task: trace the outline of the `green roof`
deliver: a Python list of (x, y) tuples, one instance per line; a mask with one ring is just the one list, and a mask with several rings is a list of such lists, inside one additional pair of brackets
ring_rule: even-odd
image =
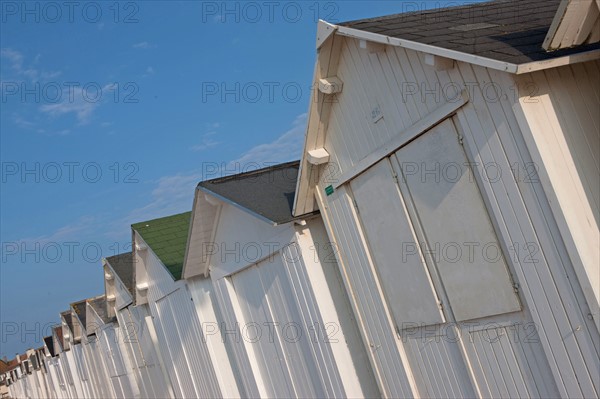
[(190, 222), (191, 216), (191, 212), (187, 212), (175, 215), (138, 223), (132, 225), (132, 229), (139, 233), (146, 243), (163, 263), (175, 280), (181, 279)]

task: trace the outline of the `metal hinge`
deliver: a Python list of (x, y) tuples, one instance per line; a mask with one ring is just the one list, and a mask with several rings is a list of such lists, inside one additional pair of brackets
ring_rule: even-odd
[(515, 293), (518, 293), (519, 291), (519, 285), (518, 283), (514, 283), (513, 285), (513, 289)]
[(460, 145), (463, 145), (463, 137), (462, 135), (458, 135), (458, 141)]
[(443, 310), (444, 308), (443, 302), (442, 301), (438, 301), (438, 306), (440, 310)]
[(392, 169), (392, 176), (394, 180), (397, 184), (399, 183), (398, 180), (398, 175), (395, 170)]

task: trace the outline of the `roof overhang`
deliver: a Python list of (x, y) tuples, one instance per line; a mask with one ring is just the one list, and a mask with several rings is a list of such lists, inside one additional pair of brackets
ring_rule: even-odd
[(96, 301), (101, 299), (105, 299), (105, 295), (100, 295), (86, 300), (86, 324), (85, 329), (87, 336), (96, 334), (98, 329), (106, 323), (98, 313), (96, 309), (97, 303), (96, 305)]
[[(110, 277), (105, 274), (104, 278), (105, 288), (105, 294), (109, 296), (107, 283), (110, 279), (118, 281), (123, 287), (126, 287), (125, 283), (121, 279), (114, 269), (110, 262), (106, 257), (102, 259), (103, 266), (107, 268), (110, 274)], [(133, 303), (133, 295), (125, 288), (127, 297), (123, 301), (123, 305), (119, 308), (121, 309)], [(113, 288), (112, 295), (116, 296), (119, 291), (115, 288)]]
[(573, 47), (578, 45), (595, 43), (600, 41), (600, 0), (562, 0), (543, 43), (542, 47), (547, 51), (551, 51)]
[(208, 277), (209, 271), (209, 265), (206, 253), (205, 243), (213, 241), (214, 236), (223, 202), (219, 199), (197, 186), (195, 192), (188, 238), (188, 244), (186, 248), (182, 273), (182, 278), (186, 279), (197, 276)]
[[(600, 59), (600, 49), (592, 50), (541, 61), (537, 61), (520, 64), (514, 64), (466, 53), (417, 42), (388, 36), (343, 26), (334, 25), (320, 20), (317, 31), (317, 49), (318, 53), (312, 87), (318, 87), (319, 80), (336, 75), (338, 66), (342, 37), (348, 37), (366, 41), (365, 48), (369, 48), (368, 43), (373, 43), (406, 48), (426, 54), (485, 67), (513, 74), (522, 74), (577, 63)], [(313, 90), (309, 108), (309, 114), (302, 158), (300, 165), (293, 210), (293, 215), (297, 216), (315, 211), (317, 207), (314, 197), (314, 189), (318, 182), (319, 174), (322, 170), (318, 164), (309, 162), (309, 152), (323, 148), (329, 121), (330, 110), (334, 101), (326, 98), (326, 94), (318, 90)]]
[(514, 74), (521, 74), (555, 67), (598, 59), (600, 59), (600, 49), (563, 56), (548, 60), (536, 61), (520, 64), (515, 64), (444, 48), (404, 39), (391, 37), (375, 33), (360, 30), (343, 26), (337, 26), (337, 34), (340, 35), (393, 46), (401, 47), (421, 52), (485, 67)]

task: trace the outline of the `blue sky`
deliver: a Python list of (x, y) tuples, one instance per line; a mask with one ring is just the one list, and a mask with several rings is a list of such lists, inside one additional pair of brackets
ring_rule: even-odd
[(29, 347), (40, 345), (40, 340), (71, 302), (103, 293), (100, 258), (129, 250), (131, 223), (190, 210), (196, 183), (204, 177), (217, 177), (212, 171), (225, 165), (230, 173), (298, 158), (302, 147), (315, 55), (316, 22), (319, 17), (334, 22), (389, 14), (411, 9), (434, 6), (438, 3), (381, 1), (315, 2), (80, 2), (72, 9), (61, 3), (3, 1), (0, 16), (0, 76), (2, 87), (0, 118), (0, 154), (2, 159), (0, 226), (2, 257), (0, 272), (0, 307), (2, 327), (0, 355), (11, 357)]

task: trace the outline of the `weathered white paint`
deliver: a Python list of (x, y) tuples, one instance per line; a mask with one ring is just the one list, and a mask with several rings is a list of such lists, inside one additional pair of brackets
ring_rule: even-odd
[[(223, 336), (235, 372), (245, 396), (278, 397), (325, 397), (378, 395), (371, 372), (364, 364), (365, 350), (351, 350), (350, 346), (359, 340), (356, 326), (349, 320), (339, 321), (350, 313), (348, 301), (340, 285), (331, 248), (327, 248), (326, 235), (318, 219), (308, 220), (302, 225), (291, 223), (273, 226), (232, 205), (222, 203), (215, 228), (212, 252), (210, 259), (210, 280), (193, 278), (190, 282), (190, 289), (198, 296), (203, 295), (205, 303), (214, 294), (222, 316), (212, 316), (202, 309), (198, 312), (213, 323), (221, 319), (219, 330), (210, 330), (221, 334), (211, 339)], [(312, 233), (325, 241), (314, 241)], [(227, 354), (221, 351), (222, 359)]]
[[(149, 247), (143, 251), (134, 251), (134, 255), (136, 271), (136, 284), (139, 284), (138, 276), (143, 275), (143, 282), (149, 284), (144, 299), (149, 305), (166, 369), (173, 387), (175, 397), (221, 397), (221, 388), (210, 359), (210, 354), (204, 339), (202, 330), (193, 305), (191, 296), (184, 281), (174, 281), (169, 272)], [(134, 232), (134, 247), (142, 245), (147, 246), (139, 235)]]
[(117, 312), (122, 340), (131, 363), (137, 384), (140, 390), (140, 396), (144, 398), (168, 398), (173, 397), (173, 392), (170, 381), (167, 376), (163, 371), (161, 363), (163, 359), (159, 359), (145, 319), (150, 314), (147, 305), (142, 305), (138, 307), (130, 306), (122, 309)]
[(201, 323), (202, 330), (216, 375), (222, 388), (222, 396), (228, 398), (243, 397), (243, 390), (241, 393), (238, 383), (240, 376), (235, 367), (235, 364), (229, 356), (226, 340), (221, 336), (221, 326), (224, 321), (221, 315), (216, 299), (211, 279), (195, 277), (186, 281), (195, 307), (196, 312)]
[(105, 273), (105, 296), (114, 298), (113, 301), (108, 303), (108, 313), (109, 317), (116, 317), (116, 311), (132, 303), (133, 301), (133, 297), (114, 271), (109, 262), (103, 259), (104, 266), (103, 266)]
[(543, 48), (549, 51), (572, 47), (586, 43), (592, 43), (600, 41), (600, 2), (596, 0), (562, 0), (546, 36), (543, 44)]
[(97, 335), (94, 333), (93, 335), (86, 337), (83, 347), (88, 368), (92, 377), (93, 383), (95, 390), (95, 397), (99, 397), (114, 398), (116, 395), (109, 375), (105, 365)]
[[(523, 79), (553, 81), (550, 91), (537, 84), (550, 98), (540, 97), (543, 106), (526, 103), (538, 96), (509, 74), (458, 60), (451, 69), (426, 65), (423, 52), (388, 45), (385, 52), (371, 53), (361, 48), (357, 39), (346, 37), (340, 45), (338, 65), (331, 65), (333, 56), (321, 50), (317, 66), (327, 64), (344, 83), (344, 91), (337, 96), (328, 113), (316, 112), (309, 122), (306, 152), (315, 148), (311, 140), (320, 140), (331, 162), (309, 171), (319, 179), (314, 192), (331, 240), (337, 245), (338, 261), (382, 394), (389, 397), (422, 396), (557, 396), (596, 396), (600, 392), (598, 355), (600, 346), (598, 328), (588, 315), (598, 307), (591, 276), (599, 262), (580, 261), (581, 256), (592, 257), (599, 247), (589, 248), (597, 239), (598, 170), (597, 151), (597, 117), (590, 114), (598, 100), (598, 86), (588, 83), (576, 100), (574, 95), (584, 83), (569, 83), (569, 75), (589, 76), (592, 70), (598, 78), (596, 61), (537, 73)], [(377, 225), (404, 213), (415, 230), (405, 232), (408, 244), (420, 236), (437, 241), (463, 240), (461, 228), (453, 233), (452, 226), (469, 220), (470, 214), (441, 214), (434, 220), (423, 205), (452, 193), (450, 186), (415, 183), (405, 183), (398, 168), (404, 158), (418, 165), (434, 143), (422, 146), (408, 144), (389, 173), (399, 178), (397, 209), (381, 206), (377, 192), (383, 183), (377, 183), (372, 169), (341, 179), (384, 145), (397, 139), (399, 134), (457, 98), (461, 90), (468, 90), (469, 99), (446, 123), (455, 126), (467, 160), (472, 163), (472, 185), (479, 192), (488, 217), (507, 266), (502, 267), (517, 285), (519, 301), (511, 299), (510, 279), (492, 278), (486, 292), (492, 296), (504, 291), (502, 309), (494, 310), (494, 301), (485, 302), (486, 289), (465, 303), (466, 313), (451, 311), (445, 315), (446, 322), (428, 327), (428, 323), (435, 322), (435, 309), (430, 309), (431, 321), (407, 315), (413, 307), (385, 292), (395, 287), (376, 264), (392, 261), (382, 257), (400, 243), (379, 235)], [(445, 308), (459, 291), (452, 289), (442, 272), (420, 276), (426, 287), (432, 282)], [(309, 178), (300, 181), (295, 212), (310, 210)], [(431, 289), (422, 289), (409, 299), (422, 306), (433, 301)], [(570, 140), (569, 146), (554, 144), (536, 150), (538, 140)], [(538, 180), (530, 178), (533, 163), (543, 170)], [(384, 117), (375, 121), (369, 115), (375, 106)], [(361, 193), (362, 202), (355, 192), (360, 184), (371, 184)], [(444, 124), (411, 142), (420, 143)], [(569, 178), (573, 179), (553, 194), (552, 190)], [(330, 196), (324, 192), (329, 185), (338, 186)], [(539, 130), (530, 120), (540, 117)], [(327, 40), (338, 43), (338, 35), (332, 35)], [(468, 278), (458, 284), (476, 283)], [(545, 170), (552, 159), (554, 169)], [(548, 120), (554, 132), (549, 135)], [(500, 339), (488, 339), (496, 333)]]
[(597, 111), (600, 106), (600, 62), (596, 61), (534, 73), (519, 78), (515, 83), (521, 87), (535, 88), (534, 98), (515, 104), (515, 114), (535, 163), (539, 166), (539, 178), (550, 200), (550, 204), (594, 318), (600, 329), (600, 248), (600, 191), (600, 162), (599, 158), (600, 138), (600, 115)]

